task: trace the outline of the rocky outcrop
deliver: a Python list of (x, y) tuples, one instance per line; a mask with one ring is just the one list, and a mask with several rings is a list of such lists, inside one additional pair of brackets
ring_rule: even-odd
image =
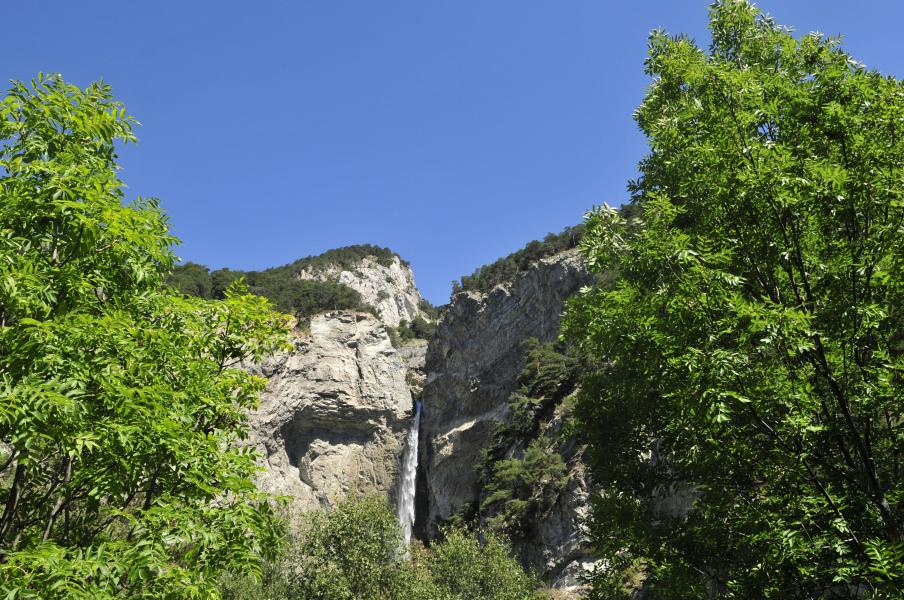
[(262, 454), (265, 470), (258, 481), (264, 491), (293, 497), (293, 509), (305, 510), (329, 506), (346, 497), (369, 493), (385, 493), (393, 497), (404, 442), (413, 407), (412, 396), (406, 381), (406, 365), (390, 342), (383, 324), (370, 314), (340, 311), (312, 317), (309, 334), (299, 334), (294, 352), (274, 356), (253, 369), (270, 380), (261, 396), (259, 407), (252, 416), (252, 442)]
[(398, 349), (399, 354), (407, 370), (407, 379), (412, 395), (416, 398), (420, 398), (426, 379), (426, 371), (425, 369), (428, 344), (427, 340), (415, 339), (404, 345)]
[[(569, 251), (542, 260), (510, 282), (498, 285), (487, 293), (459, 292), (439, 322), (436, 335), (429, 348), (426, 360), (427, 380), (423, 392), (417, 529), (421, 535), (434, 536), (441, 523), (457, 514), (468, 513), (479, 501), (481, 485), (475, 466), (483, 451), (493, 443), (493, 431), (496, 424), (509, 418), (508, 398), (516, 388), (516, 379), (523, 365), (523, 342), (530, 337), (551, 341), (558, 336), (564, 300), (591, 280), (576, 251)], [(547, 521), (539, 528), (534, 555), (524, 557), (526, 562), (543, 565), (542, 571), (555, 574), (553, 578), (565, 577), (586, 560), (579, 522), (587, 503), (587, 486), (582, 475), (572, 478), (571, 486)]]
[(375, 308), (385, 324), (397, 327), (402, 320), (412, 321), (419, 313), (419, 304), (422, 299), (415, 283), (413, 273), (409, 265), (394, 255), (389, 261), (368, 255), (352, 267), (329, 266), (305, 267), (296, 274), (301, 279), (311, 279), (339, 282), (357, 291), (364, 303)]

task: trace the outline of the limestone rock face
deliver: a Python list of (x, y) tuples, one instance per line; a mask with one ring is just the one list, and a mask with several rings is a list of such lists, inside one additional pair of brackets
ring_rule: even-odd
[(407, 380), (413, 396), (420, 399), (426, 378), (425, 365), (428, 344), (426, 340), (415, 339), (398, 349), (401, 358), (407, 369)]
[(384, 323), (391, 326), (398, 326), (402, 319), (412, 321), (419, 313), (418, 305), (422, 298), (416, 286), (411, 268), (396, 255), (387, 263), (369, 255), (350, 269), (344, 269), (337, 266), (303, 269), (296, 275), (302, 279), (313, 279), (327, 281), (337, 281), (357, 291), (365, 304), (375, 307)]
[(401, 456), (413, 405), (404, 362), (390, 342), (383, 324), (371, 315), (346, 311), (316, 315), (311, 321), (309, 335), (300, 335), (294, 352), (271, 357), (253, 369), (270, 380), (252, 417), (252, 443), (262, 452), (265, 469), (258, 484), (267, 492), (293, 497), (293, 510), (305, 510), (331, 506), (340, 499), (365, 493), (384, 493), (393, 496)]
[[(576, 251), (568, 251), (539, 261), (535, 267), (508, 283), (498, 285), (487, 293), (464, 292), (458, 293), (438, 323), (436, 337), (431, 341), (426, 360), (427, 379), (423, 393), (420, 454), (421, 475), (417, 492), (418, 516), (417, 528), (422, 535), (433, 536), (442, 522), (478, 503), (481, 485), (474, 467), (482, 450), (492, 445), (494, 424), (509, 418), (508, 398), (515, 389), (517, 376), (523, 365), (523, 341), (533, 336), (542, 341), (555, 339), (558, 335), (564, 300), (591, 280)], [(585, 558), (578, 523), (586, 507), (587, 487), (582, 476), (577, 477), (546, 523), (541, 525), (537, 540), (524, 549), (523, 558), (554, 578), (567, 576), (567, 570)]]

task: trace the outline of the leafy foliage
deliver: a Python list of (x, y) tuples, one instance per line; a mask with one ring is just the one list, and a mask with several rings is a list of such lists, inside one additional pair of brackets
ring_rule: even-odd
[(435, 585), (444, 594), (440, 597), (452, 600), (468, 600), (478, 598), (498, 600), (538, 600), (543, 596), (537, 591), (538, 581), (524, 572), (510, 556), (508, 545), (493, 533), (484, 532), (479, 536), (461, 529), (446, 530), (443, 541), (431, 548), (424, 561)]
[(496, 434), (505, 440), (514, 436), (525, 438), (534, 436), (542, 422), (552, 416), (553, 409), (575, 390), (582, 372), (588, 368), (587, 359), (573, 347), (553, 342), (541, 342), (534, 338), (528, 338), (524, 343), (525, 358), (524, 366), (517, 379), (518, 389), (509, 399), (512, 412), (511, 422)]
[(39, 77), (29, 85), (15, 82), (0, 104), (0, 496), (0, 589), (7, 598), (213, 597), (218, 574), (227, 567), (255, 572), (280, 530), (265, 499), (250, 483), (255, 471), (253, 456), (239, 445), (245, 434), (245, 411), (254, 404), (264, 381), (234, 366), (244, 359), (257, 359), (286, 343), (287, 318), (272, 312), (269, 303), (235, 284), (216, 302), (171, 295), (162, 280), (175, 261), (167, 221), (154, 200), (142, 199), (126, 204), (116, 169), (115, 141), (134, 142), (133, 121), (102, 82), (82, 90), (56, 77)]
[(510, 557), (508, 547), (498, 538), (489, 534), (483, 541), (462, 530), (450, 530), (443, 541), (428, 549), (414, 546), (406, 559), (398, 522), (383, 498), (372, 497), (340, 503), (329, 512), (316, 511), (303, 515), (297, 538), (285, 546), (285, 554), (265, 567), (266, 578), (258, 580), (252, 577), (229, 575), (221, 581), (221, 590), (225, 600), (243, 600), (247, 598), (343, 600), (369, 599), (456, 600), (490, 599), (497, 600), (532, 600), (538, 597), (536, 580), (524, 573)]
[(352, 270), (359, 267), (364, 258), (368, 258), (383, 266), (390, 266), (397, 258), (404, 266), (409, 264), (388, 248), (365, 244), (361, 244), (329, 250), (319, 255), (302, 258), (290, 264), (261, 271), (240, 271), (221, 269), (211, 272), (207, 267), (190, 262), (174, 267), (167, 279), (170, 284), (184, 293), (207, 298), (222, 298), (225, 291), (233, 281), (243, 277), (253, 293), (266, 297), (274, 303), (279, 310), (293, 314), (299, 319), (308, 319), (319, 312), (347, 309), (377, 314), (374, 308), (364, 303), (357, 291), (339, 282), (308, 279), (299, 279), (298, 274), (304, 271), (319, 271), (327, 269)]
[(337, 282), (299, 279), (284, 267), (260, 271), (243, 272), (224, 269), (211, 272), (204, 266), (193, 263), (176, 266), (168, 278), (169, 283), (184, 293), (207, 298), (222, 298), (230, 285), (241, 277), (253, 293), (269, 299), (279, 310), (293, 314), (300, 319), (306, 319), (319, 312), (346, 309), (374, 313), (376, 309), (363, 303), (359, 293), (346, 285)]
[(555, 449), (547, 447), (547, 441), (542, 438), (534, 438), (520, 458), (504, 459), (494, 462), (488, 471), (484, 485), (485, 497), (481, 500), (480, 512), (490, 528), (513, 535), (526, 536), (554, 504), (567, 485), (569, 480), (565, 460)]
[(226, 277), (215, 281), (207, 267), (193, 262), (188, 262), (182, 265), (175, 266), (170, 274), (166, 278), (168, 283), (181, 292), (193, 296), (210, 299), (222, 298), (226, 289), (231, 282), (238, 278), (238, 274), (234, 277)]
[(652, 147), (632, 188), (642, 219), (632, 222), (607, 207), (590, 212), (581, 248), (594, 270), (617, 269), (621, 279), (613, 286), (590, 290), (571, 301), (566, 321), (567, 336), (585, 350), (612, 363), (585, 380), (577, 414), (587, 435), (595, 480), (606, 483), (593, 512), (595, 543), (612, 568), (595, 583), (598, 598), (623, 596), (618, 565), (644, 568), (650, 592), (659, 599), (716, 596), (732, 598), (900, 597), (904, 576), (904, 476), (900, 457), (904, 443), (902, 328), (904, 221), (904, 91), (899, 81), (867, 70), (842, 51), (837, 41), (813, 33), (797, 39), (746, 1), (724, 0), (711, 5), (711, 50), (701, 51), (687, 37), (652, 33), (646, 72), (655, 79), (635, 116)]
[(308, 268), (314, 270), (328, 268), (332, 266), (347, 270), (355, 268), (364, 259), (369, 257), (375, 259), (378, 264), (388, 267), (397, 259), (404, 265), (409, 266), (408, 262), (401, 258), (394, 252), (388, 248), (369, 244), (358, 244), (329, 250), (319, 255), (306, 257), (298, 260), (286, 266), (292, 270), (297, 271)]
[[(255, 285), (259, 285), (265, 288), (274, 288), (285, 287), (287, 282), (296, 279), (297, 274), (303, 271), (320, 271), (328, 269), (353, 270), (366, 258), (374, 259), (380, 266), (389, 267), (396, 258), (404, 265), (409, 264), (390, 249), (368, 244), (360, 244), (328, 250), (322, 254), (299, 259), (289, 264), (260, 271), (238, 271), (227, 269), (222, 269), (211, 272), (207, 267), (190, 262), (175, 267), (168, 279), (172, 284), (186, 293), (214, 298), (220, 297), (231, 281), (243, 276)], [(195, 293), (196, 289), (207, 293)]]

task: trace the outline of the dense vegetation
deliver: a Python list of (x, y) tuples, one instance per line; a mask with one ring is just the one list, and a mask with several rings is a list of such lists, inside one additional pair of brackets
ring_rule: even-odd
[(168, 223), (154, 200), (142, 199), (126, 204), (116, 165), (115, 142), (133, 142), (132, 120), (101, 83), (80, 90), (56, 77), (40, 77), (30, 85), (15, 83), (0, 104), (0, 508), (0, 590), (5, 598), (160, 598), (211, 597), (225, 568), (255, 573), (280, 529), (267, 501), (250, 482), (256, 470), (252, 455), (240, 447), (248, 408), (254, 404), (264, 381), (233, 365), (245, 359), (256, 359), (286, 344), (288, 318), (272, 312), (270, 304), (238, 285), (225, 289), (222, 301), (174, 296), (162, 280), (175, 262)]
[(314, 512), (303, 515), (299, 530), (283, 547), (283, 553), (265, 565), (263, 579), (239, 575), (227, 575), (220, 584), (225, 600), (245, 600), (251, 598), (341, 600), (374, 599), (399, 600), (537, 600), (542, 597), (537, 591), (538, 582), (524, 572), (510, 556), (507, 545), (497, 536), (487, 533), (479, 535), (459, 529), (446, 531), (444, 538), (428, 549), (414, 545), (406, 556), (398, 521), (383, 499), (375, 497), (341, 503), (329, 512)]
[[(253, 293), (266, 297), (280, 310), (294, 315), (302, 322), (318, 313), (333, 310), (354, 310), (376, 314), (376, 309), (364, 302), (357, 291), (337, 281), (306, 279), (298, 279), (297, 274), (305, 270), (314, 272), (332, 269), (348, 270), (358, 268), (364, 258), (370, 258), (383, 266), (389, 266), (397, 257), (404, 266), (409, 264), (389, 249), (373, 245), (361, 244), (329, 250), (320, 255), (303, 258), (290, 264), (261, 271), (238, 271), (227, 269), (211, 271), (205, 266), (190, 262), (174, 267), (167, 279), (168, 283), (183, 293), (204, 298), (220, 299), (231, 284), (241, 278)], [(411, 322), (403, 320), (397, 327), (387, 329), (394, 344), (399, 346), (412, 339), (432, 339), (440, 311), (423, 298), (418, 307), (420, 314)]]
[[(315, 286), (287, 277), (285, 268), (240, 275), (190, 264), (177, 269), (167, 220), (153, 199), (126, 203), (117, 172), (114, 142), (133, 142), (132, 120), (101, 83), (81, 90), (58, 77), (40, 78), (29, 86), (16, 82), (0, 106), (0, 461), (0, 590), (5, 598), (163, 598), (474, 599), (520, 600), (538, 597), (538, 582), (510, 559), (508, 546), (497, 536), (450, 529), (432, 548), (403, 549), (398, 522), (383, 500), (351, 501), (331, 511), (289, 516), (302, 522), (297, 531), (274, 513), (275, 499), (254, 488), (255, 456), (242, 444), (247, 435), (247, 416), (265, 382), (238, 366), (289, 346), (289, 316), (275, 312), (266, 296), (299, 313), (360, 302), (345, 286)], [(374, 254), (384, 262), (394, 256), (367, 246), (326, 253), (331, 266)], [(400, 328), (410, 335), (428, 335), (433, 323), (420, 318)]]
[(865, 69), (841, 50), (838, 41), (815, 33), (796, 38), (745, 1), (723, 0), (711, 6), (712, 45), (707, 53), (686, 37), (652, 33), (646, 71), (654, 80), (636, 116), (652, 148), (631, 188), (642, 218), (632, 222), (607, 207), (592, 211), (580, 246), (593, 270), (617, 269), (619, 281), (584, 293), (571, 302), (565, 325), (569, 340), (609, 363), (586, 376), (576, 411), (589, 444), (590, 465), (601, 492), (594, 508), (593, 538), (610, 567), (595, 580), (596, 598), (627, 597), (623, 577), (630, 569), (643, 571), (649, 593), (658, 598), (901, 598), (904, 585), (904, 366), (902, 314), (904, 307), (904, 88), (899, 81)]
[(387, 267), (397, 258), (403, 266), (409, 266), (408, 262), (401, 258), (389, 248), (368, 244), (357, 244), (328, 250), (319, 255), (302, 258), (286, 266), (295, 272), (307, 269), (317, 270), (332, 266), (342, 269), (352, 269), (359, 265), (362, 260), (369, 257), (375, 259), (378, 264)]
[(205, 266), (190, 262), (175, 267), (169, 279), (174, 286), (186, 293), (209, 298), (219, 298), (231, 282), (240, 277), (244, 277), (253, 285), (257, 285), (267, 290), (287, 287), (287, 283), (297, 279), (297, 274), (303, 271), (317, 272), (329, 269), (352, 270), (360, 266), (361, 261), (368, 257), (376, 261), (380, 266), (389, 267), (397, 257), (404, 266), (409, 264), (388, 248), (367, 244), (360, 244), (328, 250), (320, 255), (311, 256), (299, 259), (289, 264), (260, 271), (239, 271), (227, 269), (220, 269), (212, 272)]
[[(596, 488), (589, 533), (604, 565), (593, 577), (593, 598), (629, 598), (638, 578), (654, 598), (904, 598), (904, 198), (904, 85), (853, 62), (836, 41), (815, 33), (796, 38), (744, 0), (720, 0), (711, 5), (712, 46), (706, 52), (684, 36), (652, 33), (646, 70), (654, 80), (635, 117), (651, 143), (626, 209), (592, 209), (585, 224), (548, 237), (463, 278), (455, 290), (488, 291), (548, 256), (579, 245), (597, 283), (569, 301), (562, 343), (528, 341), (517, 391), (510, 398), (511, 420), (499, 426), (480, 466), (484, 490), (472, 515), (487, 528), (477, 533), (453, 528), (429, 548), (403, 548), (397, 521), (382, 499), (351, 500), (330, 511), (296, 515), (297, 529), (276, 517), (273, 500), (253, 487), (254, 456), (242, 447), (248, 414), (264, 381), (235, 366), (287, 346), (288, 311), (302, 317), (333, 308), (369, 309), (347, 285), (296, 278), (303, 269), (353, 268), (367, 255), (387, 266), (396, 256), (385, 248), (352, 245), (266, 271), (242, 272), (176, 264), (168, 222), (153, 199), (126, 200), (116, 167), (115, 144), (134, 141), (131, 119), (102, 83), (81, 90), (55, 77), (14, 85), (0, 104), (0, 591), (6, 598), (256, 598), (510, 600), (538, 598), (537, 581), (514, 562), (506, 539), (526, 540), (567, 488), (575, 460), (585, 459)], [(396, 343), (431, 335), (435, 319), (419, 318), (390, 331)]]
[(204, 266), (189, 262), (175, 267), (168, 278), (169, 283), (184, 293), (205, 298), (222, 298), (229, 286), (241, 277), (252, 293), (268, 298), (279, 310), (293, 314), (301, 320), (323, 311), (347, 309), (374, 313), (374, 309), (363, 302), (358, 292), (339, 282), (297, 279), (294, 271), (282, 267), (260, 271), (241, 272), (224, 269), (211, 272)]

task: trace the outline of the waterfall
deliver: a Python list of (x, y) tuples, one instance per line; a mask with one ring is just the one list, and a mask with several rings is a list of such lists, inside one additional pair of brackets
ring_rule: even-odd
[(401, 476), (399, 480), (397, 513), (403, 536), (405, 548), (409, 545), (415, 517), (415, 501), (416, 475), (418, 459), (418, 447), (419, 425), (421, 410), (421, 402), (416, 402), (414, 415), (406, 439), (406, 447), (403, 453), (401, 467)]

